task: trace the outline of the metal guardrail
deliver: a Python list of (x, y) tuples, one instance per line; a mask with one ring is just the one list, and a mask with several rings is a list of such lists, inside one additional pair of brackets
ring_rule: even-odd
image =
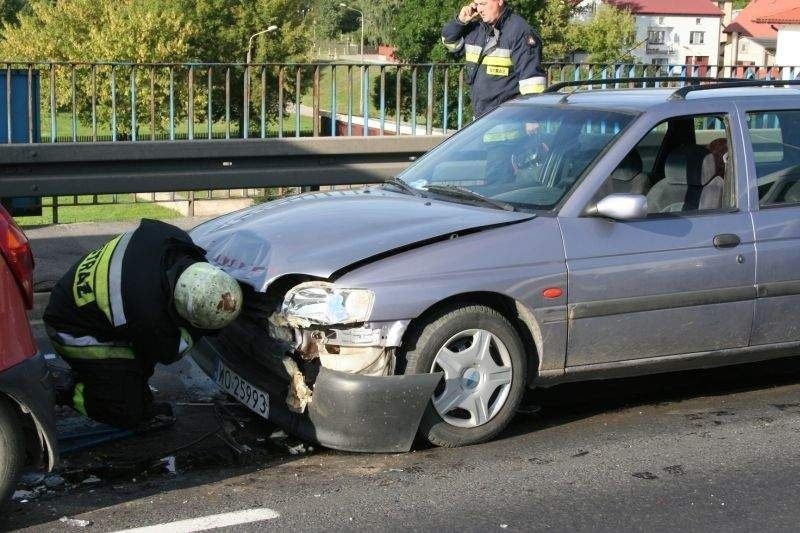
[(395, 175), (412, 161), (442, 141), (444, 136), (388, 137), (365, 139), (359, 138), (232, 140), (214, 142), (188, 141), (179, 144), (157, 142), (32, 145), (10, 145), (2, 148), (3, 157), (0, 161), (0, 197), (47, 196), (216, 189), (335, 185), (374, 183)]

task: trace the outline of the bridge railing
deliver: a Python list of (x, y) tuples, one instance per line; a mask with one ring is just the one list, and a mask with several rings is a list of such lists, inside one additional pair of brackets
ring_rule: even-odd
[[(0, 142), (70, 142), (183, 140), (320, 136), (428, 135), (456, 130), (472, 119), (464, 64), (256, 63), (198, 63), (164, 64), (107, 62), (87, 63), (46, 62), (40, 63), (0, 62)], [(550, 82), (620, 77), (691, 76), (794, 79), (800, 75), (800, 66), (773, 67), (755, 66), (654, 65), (566, 63), (546, 65)]]

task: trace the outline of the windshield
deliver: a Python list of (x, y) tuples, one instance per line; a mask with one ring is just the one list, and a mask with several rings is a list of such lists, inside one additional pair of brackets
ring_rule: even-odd
[(467, 195), (447, 194), (447, 189), (462, 189), (501, 203), (524, 209), (551, 209), (557, 205), (601, 151), (614, 140), (633, 118), (630, 114), (589, 109), (570, 109), (562, 107), (529, 105), (514, 105), (503, 107), (480, 119), (408, 168), (398, 177), (418, 190), (431, 192), (455, 200), (463, 199)]

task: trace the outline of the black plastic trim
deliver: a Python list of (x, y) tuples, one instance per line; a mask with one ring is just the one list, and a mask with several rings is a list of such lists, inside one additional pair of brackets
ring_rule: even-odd
[(605, 300), (601, 301), (573, 304), (569, 306), (569, 320), (611, 315), (695, 306), (716, 304), (750, 300), (756, 298), (756, 288), (751, 286), (674, 293)]
[(290, 411), (284, 402), (289, 383), (270, 372), (247, 356), (219, 350), (212, 339), (204, 338), (191, 350), (191, 355), (207, 375), (213, 376), (217, 359), (270, 395), (269, 419), (286, 431), (296, 436), (335, 449), (358, 452), (402, 452), (410, 450), (417, 432), (421, 418), (434, 390), (442, 378), (442, 373), (380, 377), (351, 374), (320, 368), (314, 386), (313, 400), (308, 406), (306, 415)]

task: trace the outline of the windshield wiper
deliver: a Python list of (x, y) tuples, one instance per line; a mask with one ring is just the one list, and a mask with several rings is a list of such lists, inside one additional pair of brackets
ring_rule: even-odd
[(518, 211), (512, 204), (492, 199), (464, 188), (451, 185), (428, 185), (425, 190), (432, 192), (448, 196), (481, 202), (503, 210), (512, 211)]
[(417, 197), (424, 197), (424, 194), (404, 181), (395, 177), (391, 177), (386, 179), (382, 182), (385, 184), (393, 185), (398, 188), (402, 191)]

